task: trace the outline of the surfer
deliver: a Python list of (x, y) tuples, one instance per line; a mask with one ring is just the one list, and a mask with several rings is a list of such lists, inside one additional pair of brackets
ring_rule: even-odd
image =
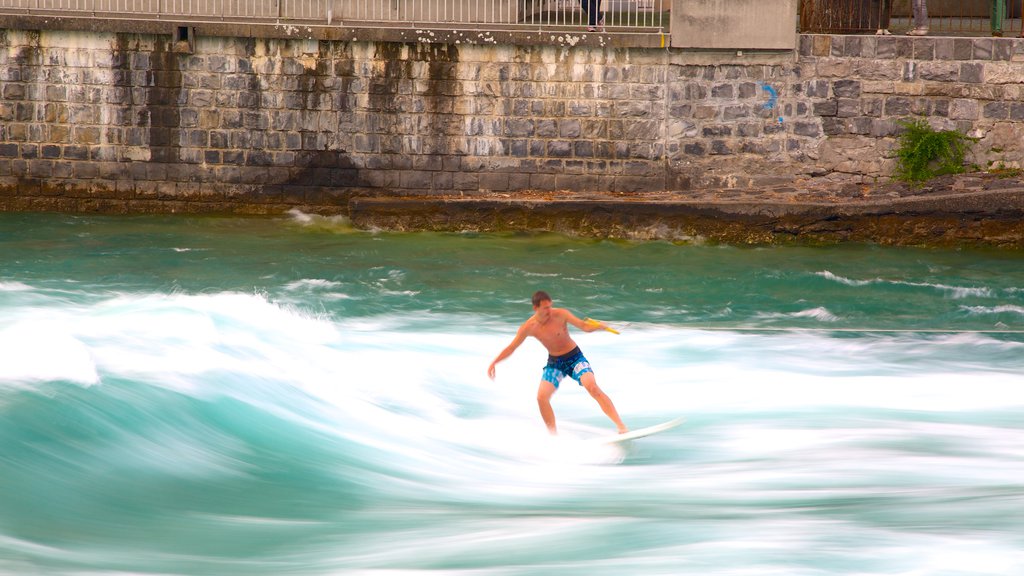
[(530, 336), (540, 341), (548, 351), (549, 355), (538, 390), (537, 399), (542, 418), (552, 435), (557, 433), (555, 417), (550, 401), (563, 378), (571, 377), (586, 389), (616, 426), (620, 434), (629, 431), (620, 418), (611, 400), (597, 385), (595, 375), (589, 363), (569, 334), (568, 324), (586, 332), (609, 329), (603, 323), (596, 321), (585, 322), (567, 310), (553, 307), (551, 298), (545, 291), (537, 291), (532, 298), (534, 314), (522, 324), (512, 342), (493, 360), (488, 369), (488, 375), (493, 381), (496, 373), (496, 365), (508, 357)]

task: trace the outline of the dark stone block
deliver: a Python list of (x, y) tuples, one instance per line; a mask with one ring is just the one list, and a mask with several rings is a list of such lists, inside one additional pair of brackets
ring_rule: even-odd
[(889, 119), (872, 119), (872, 125), (870, 135), (876, 137), (882, 137), (895, 136), (901, 133), (903, 129), (896, 121)]
[(953, 44), (953, 55), (952, 59), (957, 60), (969, 60), (973, 59), (974, 51), (974, 45), (972, 39), (955, 38)]
[(717, 98), (734, 98), (734, 89), (733, 85), (729, 84), (718, 84), (720, 85), (713, 86), (711, 92), (712, 97)]
[(885, 100), (884, 111), (887, 116), (906, 116), (911, 113), (912, 103), (909, 98), (903, 97), (890, 97)]
[(840, 117), (850, 117), (859, 116), (863, 114), (860, 100), (853, 98), (837, 98), (837, 110), (836, 115)]
[(862, 110), (865, 115), (868, 116), (878, 117), (882, 115), (883, 109), (883, 100), (880, 98), (870, 98), (862, 100)]
[(574, 152), (574, 156), (578, 158), (589, 158), (594, 157), (594, 146), (592, 141), (577, 141), (573, 143)]
[(1010, 105), (1008, 102), (998, 101), (990, 102), (984, 105), (983, 114), (985, 118), (1001, 119), (1005, 119), (1009, 118), (1010, 112)]
[(928, 98), (915, 98), (912, 102), (911, 111), (914, 115), (927, 116), (931, 114), (932, 106), (932, 101)]
[(547, 155), (551, 157), (560, 158), (570, 157), (572, 153), (572, 146), (570, 142), (561, 140), (557, 140), (555, 141), (549, 141), (547, 148)]
[(700, 156), (704, 156), (707, 152), (706, 148), (702, 142), (696, 142), (694, 143), (686, 144), (683, 148), (684, 153), (689, 155)]
[(836, 100), (830, 100), (826, 101), (816, 102), (813, 105), (813, 112), (815, 115), (825, 117), (836, 116), (838, 109), (838, 104)]
[(897, 49), (896, 42), (896, 38), (891, 36), (882, 36), (877, 38), (876, 39), (876, 43), (875, 58), (882, 59), (891, 59), (896, 57)]
[(847, 123), (844, 119), (832, 117), (822, 118), (822, 129), (825, 135), (833, 136), (847, 133)]
[(813, 55), (813, 36), (806, 34), (802, 34), (799, 38), (799, 53), (801, 57), (809, 57)]
[(732, 136), (732, 127), (724, 125), (711, 125), (703, 128), (702, 133), (703, 137), (728, 136)]
[(928, 61), (936, 59), (936, 42), (934, 38), (915, 38), (913, 41), (913, 59), (921, 61)]
[(863, 116), (861, 117), (853, 118), (849, 126), (850, 133), (862, 135), (866, 135), (870, 134), (874, 122), (874, 118)]
[(814, 80), (807, 83), (807, 96), (813, 98), (828, 98), (829, 96), (830, 83), (826, 80)]
[(524, 119), (515, 119), (505, 121), (505, 135), (517, 137), (528, 136), (533, 136), (535, 132), (534, 122), (532, 120)]
[(672, 105), (669, 110), (670, 118), (687, 118), (692, 117), (693, 109), (691, 105), (687, 104), (685, 105)]
[(991, 38), (980, 38), (974, 39), (973, 46), (973, 52), (972, 56), (974, 60), (992, 60), (993, 50), (993, 44), (994, 40)]
[(737, 135), (743, 137), (756, 137), (761, 135), (761, 128), (760, 124), (750, 122), (748, 123), (742, 123), (737, 126)]
[(88, 160), (89, 151), (88, 147), (77, 145), (69, 145), (64, 147), (63, 155), (65, 159), (74, 160)]
[(565, 138), (578, 138), (581, 134), (581, 122), (578, 120), (563, 120), (558, 123), (558, 136)]
[(983, 83), (984, 65), (983, 63), (963, 63), (960, 65), (959, 78), (959, 82), (970, 83)]
[(229, 147), (229, 133), (222, 131), (209, 131), (209, 147), (221, 149)]
[(1012, 59), (1013, 53), (1013, 45), (1011, 40), (1005, 39), (996, 39), (994, 42), (992, 57), (993, 60), (1002, 61), (1008, 61)]
[(740, 144), (739, 152), (743, 153), (763, 155), (767, 153), (767, 149), (762, 143), (755, 141), (745, 141)]
[(433, 173), (431, 171), (413, 170), (404, 170), (399, 173), (399, 187), (406, 189), (431, 189)]
[(727, 142), (723, 140), (713, 140), (711, 144), (711, 148), (710, 155), (732, 155), (733, 151)]
[(862, 38), (864, 37), (851, 35), (845, 37), (845, 46), (844, 55), (851, 57), (860, 57), (863, 47)]
[(237, 94), (237, 104), (239, 108), (248, 109), (258, 109), (260, 105), (260, 93), (256, 91), (244, 91)]
[(745, 106), (728, 106), (723, 109), (723, 120), (732, 120), (749, 117), (750, 115), (749, 109)]
[(861, 94), (861, 82), (857, 80), (838, 80), (833, 82), (832, 89), (834, 95), (838, 97), (847, 98), (858, 98)]
[(526, 158), (529, 154), (529, 143), (527, 140), (515, 139), (503, 139), (502, 142), (505, 153), (507, 155), (519, 158)]
[(246, 155), (246, 164), (252, 166), (268, 166), (272, 165), (272, 158), (269, 152), (261, 150), (249, 150)]
[(797, 135), (809, 137), (816, 137), (821, 135), (821, 128), (816, 122), (795, 122), (793, 125), (793, 133)]

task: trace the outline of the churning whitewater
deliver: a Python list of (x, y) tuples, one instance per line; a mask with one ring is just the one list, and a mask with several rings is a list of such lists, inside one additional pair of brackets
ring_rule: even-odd
[[(887, 248), (875, 246), (746, 248), (582, 240), (550, 235), (385, 234), (354, 231), (342, 221), (297, 214), (277, 219), (136, 217), (0, 214), (0, 574), (166, 574), (767, 575), (1015, 575), (1024, 573), (1024, 257), (1016, 252)], [(488, 380), (486, 367), (531, 312), (530, 295), (540, 288), (580, 317), (600, 318), (622, 332), (573, 333), (626, 423), (634, 429), (685, 416), (679, 428), (617, 446), (592, 441), (615, 430), (584, 389), (567, 380), (553, 398), (561, 435), (549, 437), (537, 411), (536, 391), (547, 352), (529, 340)]]

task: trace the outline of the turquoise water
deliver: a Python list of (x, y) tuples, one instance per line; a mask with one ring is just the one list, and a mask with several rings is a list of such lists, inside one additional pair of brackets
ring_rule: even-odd
[[(1021, 252), (928, 250), (869, 246), (748, 248), (580, 240), (548, 235), (385, 234), (353, 231), (340, 221), (295, 214), (277, 219), (240, 219), (0, 214), (0, 574), (104, 574), (827, 575), (1020, 575), (1024, 570), (1024, 256)], [(529, 295), (546, 288), (560, 305), (619, 327), (621, 333), (576, 334), (602, 385), (632, 428), (686, 416), (680, 428), (622, 446), (604, 446), (587, 440), (614, 430), (582, 388), (565, 383), (553, 400), (562, 435), (547, 437), (533, 400), (545, 352), (531, 340), (499, 367), (496, 382), (486, 378), (486, 367), (530, 312)]]

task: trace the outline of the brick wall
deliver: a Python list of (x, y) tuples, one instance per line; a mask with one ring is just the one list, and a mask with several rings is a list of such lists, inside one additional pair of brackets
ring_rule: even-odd
[(687, 53), (677, 50), (477, 44), (433, 44), (199, 37), (189, 54), (165, 35), (0, 30), (0, 210), (275, 213), (294, 207), (323, 212), (342, 212), (352, 194), (497, 194), (528, 190), (556, 194), (561, 191), (678, 192), (704, 187), (749, 187), (812, 174), (852, 180), (887, 178), (899, 119), (917, 115), (979, 136), (974, 161), (1015, 166), (1020, 162), (1024, 44), (1019, 39), (802, 36), (798, 54)]

